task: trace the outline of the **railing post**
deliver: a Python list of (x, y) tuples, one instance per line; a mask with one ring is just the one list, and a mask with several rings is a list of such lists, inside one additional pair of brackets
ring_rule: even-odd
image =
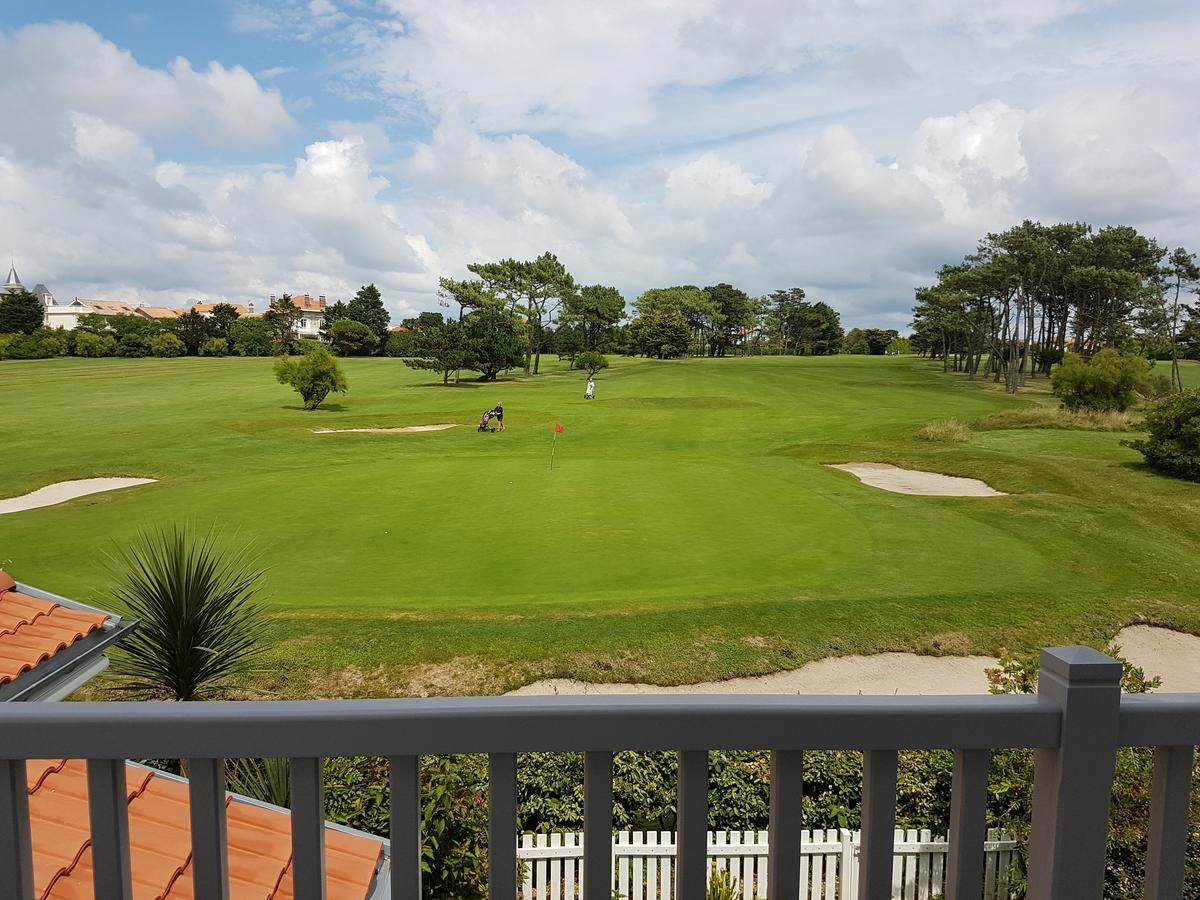
[(517, 755), (512, 753), (494, 753), (489, 755), (489, 783), (488, 792), (489, 814), (488, 851), (488, 900), (515, 900), (517, 893), (517, 840), (516, 831), (517, 809)]
[(1193, 750), (1191, 746), (1156, 748), (1155, 753), (1144, 893), (1145, 900), (1170, 900), (1182, 897), (1185, 881), (1187, 848), (1189, 839), (1189, 818), (1192, 783)]
[(612, 832), (613, 808), (613, 756), (612, 752), (590, 751), (584, 754), (584, 815), (582, 892), (583, 900), (611, 900), (613, 872), (613, 836)]
[(391, 900), (421, 900), (421, 834), (422, 814), (420, 800), (420, 759), (415, 755), (390, 757), (390, 826), (392, 878)]
[(196, 896), (208, 900), (228, 900), (230, 895), (227, 839), (225, 760), (208, 758), (188, 760), (190, 822), (191, 830), (193, 885)]
[(89, 801), (89, 817), (92, 843), (93, 883), (95, 896), (111, 900), (131, 900), (133, 895), (129, 849), (128, 808), (129, 800), (126, 785), (126, 762), (122, 759), (88, 759), (87, 764), (87, 777)]
[(947, 854), (945, 890), (946, 900), (974, 900), (979, 896), (984, 877), (986, 828), (986, 799), (990, 754), (989, 750), (957, 750), (954, 755), (954, 763)]
[(1103, 894), (1105, 861), (1111, 791), (1114, 774), (1120, 712), (1121, 663), (1088, 647), (1061, 647), (1042, 650), (1038, 695), (1055, 703), (1062, 713), (1059, 747), (1036, 750), (1030, 847), (1028, 900), (1094, 900)]
[(679, 763), (677, 797), (676, 893), (675, 900), (703, 900), (707, 892), (708, 790), (709, 751), (680, 751), (678, 755)]
[(769, 823), (767, 899), (772, 900), (795, 900), (800, 891), (800, 861), (803, 820), (803, 751), (773, 751), (770, 758), (771, 774), (769, 805)]
[(34, 890), (33, 865), (28, 800), (27, 769), (25, 760), (0, 760), (0, 884), (4, 884), (16, 900), (34, 900)]
[(323, 788), (323, 762), (321, 758), (303, 757), (289, 759), (292, 815), (293, 884), (295, 900), (326, 900), (325, 826)]

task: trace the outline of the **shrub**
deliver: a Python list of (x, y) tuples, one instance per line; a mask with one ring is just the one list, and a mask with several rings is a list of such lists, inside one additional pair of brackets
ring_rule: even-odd
[(120, 548), (110, 563), (119, 580), (113, 596), (138, 624), (113, 654), (112, 673), (123, 681), (122, 687), (141, 697), (188, 701), (212, 695), (232, 676), (241, 673), (260, 653), (269, 622), (257, 598), (263, 574), (245, 547), (227, 550), (220, 546), (213, 531), (201, 536), (184, 527), (141, 532), (133, 545)]
[(228, 355), (229, 351), (229, 341), (224, 338), (210, 338), (201, 344), (199, 350), (199, 355), (211, 357), (223, 357)]
[(1124, 355), (1110, 348), (1099, 352), (1089, 362), (1076, 354), (1067, 354), (1063, 364), (1052, 375), (1052, 386), (1054, 394), (1060, 397), (1064, 406), (1069, 410), (1089, 409), (1101, 411), (1124, 411), (1134, 404), (1138, 393), (1145, 392), (1149, 387), (1150, 363), (1141, 356)]
[(385, 346), (385, 353), (390, 357), (400, 358), (405, 357), (415, 357), (418, 353), (417, 345), (418, 341), (418, 334), (411, 332), (393, 332), (389, 334)]
[(7, 339), (0, 347), (0, 358), (15, 359), (42, 359), (66, 355), (67, 349), (67, 340), (62, 331), (41, 327), (29, 334), (16, 334), (6, 335)]
[(140, 334), (128, 333), (119, 338), (116, 355), (121, 357), (134, 358), (143, 358), (149, 356), (151, 351), (146, 337)]
[(922, 440), (938, 442), (966, 442), (970, 436), (970, 429), (966, 424), (958, 420), (952, 419), (927, 424), (916, 432), (916, 437)]
[(344, 319), (333, 324), (329, 331), (331, 343), (336, 353), (341, 356), (364, 355), (370, 354), (378, 345), (378, 339), (374, 332), (367, 326), (354, 320)]
[(251, 357), (268, 356), (273, 353), (273, 337), (270, 325), (261, 318), (240, 318), (229, 325), (228, 339), (233, 349), (238, 355)]
[(711, 866), (711, 870), (706, 893), (706, 900), (743, 900), (744, 894), (737, 880), (729, 871), (718, 868), (717, 863), (713, 862)]
[(282, 356), (277, 359), (274, 370), (277, 381), (292, 387), (302, 398), (305, 410), (313, 410), (317, 408), (331, 392), (345, 392), (347, 388), (346, 380), (339, 367), (337, 361), (328, 350), (320, 347), (301, 357)]
[(7, 359), (7, 349), (11, 342), (15, 336), (14, 334), (0, 333), (0, 360)]
[(977, 430), (1052, 429), (1107, 432), (1137, 431), (1138, 419), (1128, 412), (1102, 411), (1083, 409), (1073, 411), (1062, 407), (1039, 406), (1032, 408), (1012, 410), (992, 414), (975, 421), (971, 427)]
[(1200, 481), (1200, 389), (1191, 389), (1156, 401), (1146, 412), (1145, 427), (1148, 433), (1147, 439), (1130, 441), (1125, 444), (1142, 453), (1148, 465), (1161, 471), (1194, 481)]
[(305, 355), (318, 350), (327, 350), (327, 345), (320, 340), (308, 338), (297, 339), (293, 344), (293, 348), (294, 352), (300, 355)]
[(183, 356), (186, 351), (186, 346), (182, 340), (174, 334), (164, 333), (152, 336), (147, 343), (152, 355), (159, 358), (171, 358)]
[(117, 348), (117, 341), (112, 335), (99, 335), (86, 332), (81, 332), (76, 335), (74, 350), (75, 356), (93, 358), (114, 356)]

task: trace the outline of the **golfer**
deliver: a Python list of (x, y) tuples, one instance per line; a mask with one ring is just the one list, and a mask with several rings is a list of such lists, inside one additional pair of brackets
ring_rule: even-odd
[(589, 400), (594, 399), (595, 387), (595, 383), (593, 378), (589, 376), (584, 396), (585, 400)]
[(502, 432), (505, 430), (504, 419), (504, 413), (502, 405), (498, 402), (494, 409), (494, 415), (498, 423), (498, 431)]

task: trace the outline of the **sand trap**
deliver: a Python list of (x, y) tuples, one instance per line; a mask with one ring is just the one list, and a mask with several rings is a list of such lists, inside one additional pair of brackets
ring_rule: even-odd
[(671, 687), (643, 684), (595, 684), (569, 679), (547, 679), (516, 689), (513, 694), (816, 694), (978, 694), (987, 692), (986, 667), (996, 665), (996, 659), (980, 656), (958, 657), (930, 657), (907, 653), (884, 653), (868, 656), (844, 656), (816, 661), (797, 669), (759, 676)]
[(1003, 492), (996, 491), (985, 483), (976, 479), (905, 469), (888, 464), (876, 463), (848, 463), (829, 466), (853, 474), (865, 484), (892, 492), (914, 495), (938, 496), (979, 497), (1006, 496)]
[(439, 424), (399, 427), (376, 427), (333, 429), (322, 428), (314, 429), (313, 433), (323, 434), (334, 433), (411, 433), (441, 431), (460, 426), (458, 422), (452, 424)]
[(1122, 629), (1112, 642), (1121, 649), (1122, 655), (1132, 663), (1144, 669), (1149, 676), (1158, 675), (1164, 680), (1159, 692), (1200, 692), (1200, 637), (1164, 628), (1147, 625), (1134, 625)]
[[(545, 679), (510, 692), (517, 695), (648, 694), (739, 694), (886, 695), (890, 694), (923, 695), (986, 694), (989, 686), (983, 669), (997, 665), (997, 660), (986, 656), (932, 657), (906, 653), (884, 653), (866, 656), (848, 656), (819, 660), (797, 669), (769, 675), (670, 687), (630, 683), (598, 684), (569, 679)], [(1200, 692), (1200, 637), (1146, 624), (1123, 628), (1113, 640), (1129, 661), (1145, 669), (1146, 673), (1163, 677), (1161, 692)]]
[(50, 485), (18, 497), (0, 500), (0, 515), (55, 505), (83, 496), (146, 484), (155, 483), (155, 478), (105, 477), (65, 481)]

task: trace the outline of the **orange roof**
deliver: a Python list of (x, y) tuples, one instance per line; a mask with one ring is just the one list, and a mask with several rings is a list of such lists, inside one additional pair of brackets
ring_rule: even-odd
[(245, 316), (249, 311), (246, 306), (239, 304), (205, 303), (191, 305), (190, 309), (202, 314), (207, 313), (212, 313), (218, 305), (223, 305), (230, 306), (241, 316)]
[[(300, 295), (290, 295), (290, 299), (295, 306), (301, 310), (318, 312), (324, 310), (326, 305), (323, 297), (315, 298), (308, 294), (302, 294)], [(271, 299), (278, 299), (274, 294)]]
[(172, 319), (177, 318), (182, 315), (182, 311), (165, 307), (158, 307), (142, 306), (137, 308), (137, 312), (147, 317), (157, 319)]
[(136, 314), (137, 310), (132, 306), (121, 301), (93, 300), (78, 298), (80, 303), (99, 313), (118, 314)]
[[(86, 764), (83, 760), (29, 760), (26, 766), (34, 866), (35, 896), (40, 900), (92, 899), (91, 839), (88, 814)], [(137, 765), (127, 764), (126, 781), (128, 799), (130, 856), (135, 900), (193, 900), (188, 783)], [(283, 810), (258, 805), (230, 795), (226, 801), (227, 834), (231, 900), (288, 900), (293, 896), (290, 816)], [(326, 875), (328, 900), (365, 900), (371, 890), (382, 855), (382, 841), (326, 827)]]
[(0, 570), (0, 685), (7, 684), (82, 638), (100, 629), (108, 617), (104, 614), (72, 609), (54, 603), (17, 592), (14, 579)]

